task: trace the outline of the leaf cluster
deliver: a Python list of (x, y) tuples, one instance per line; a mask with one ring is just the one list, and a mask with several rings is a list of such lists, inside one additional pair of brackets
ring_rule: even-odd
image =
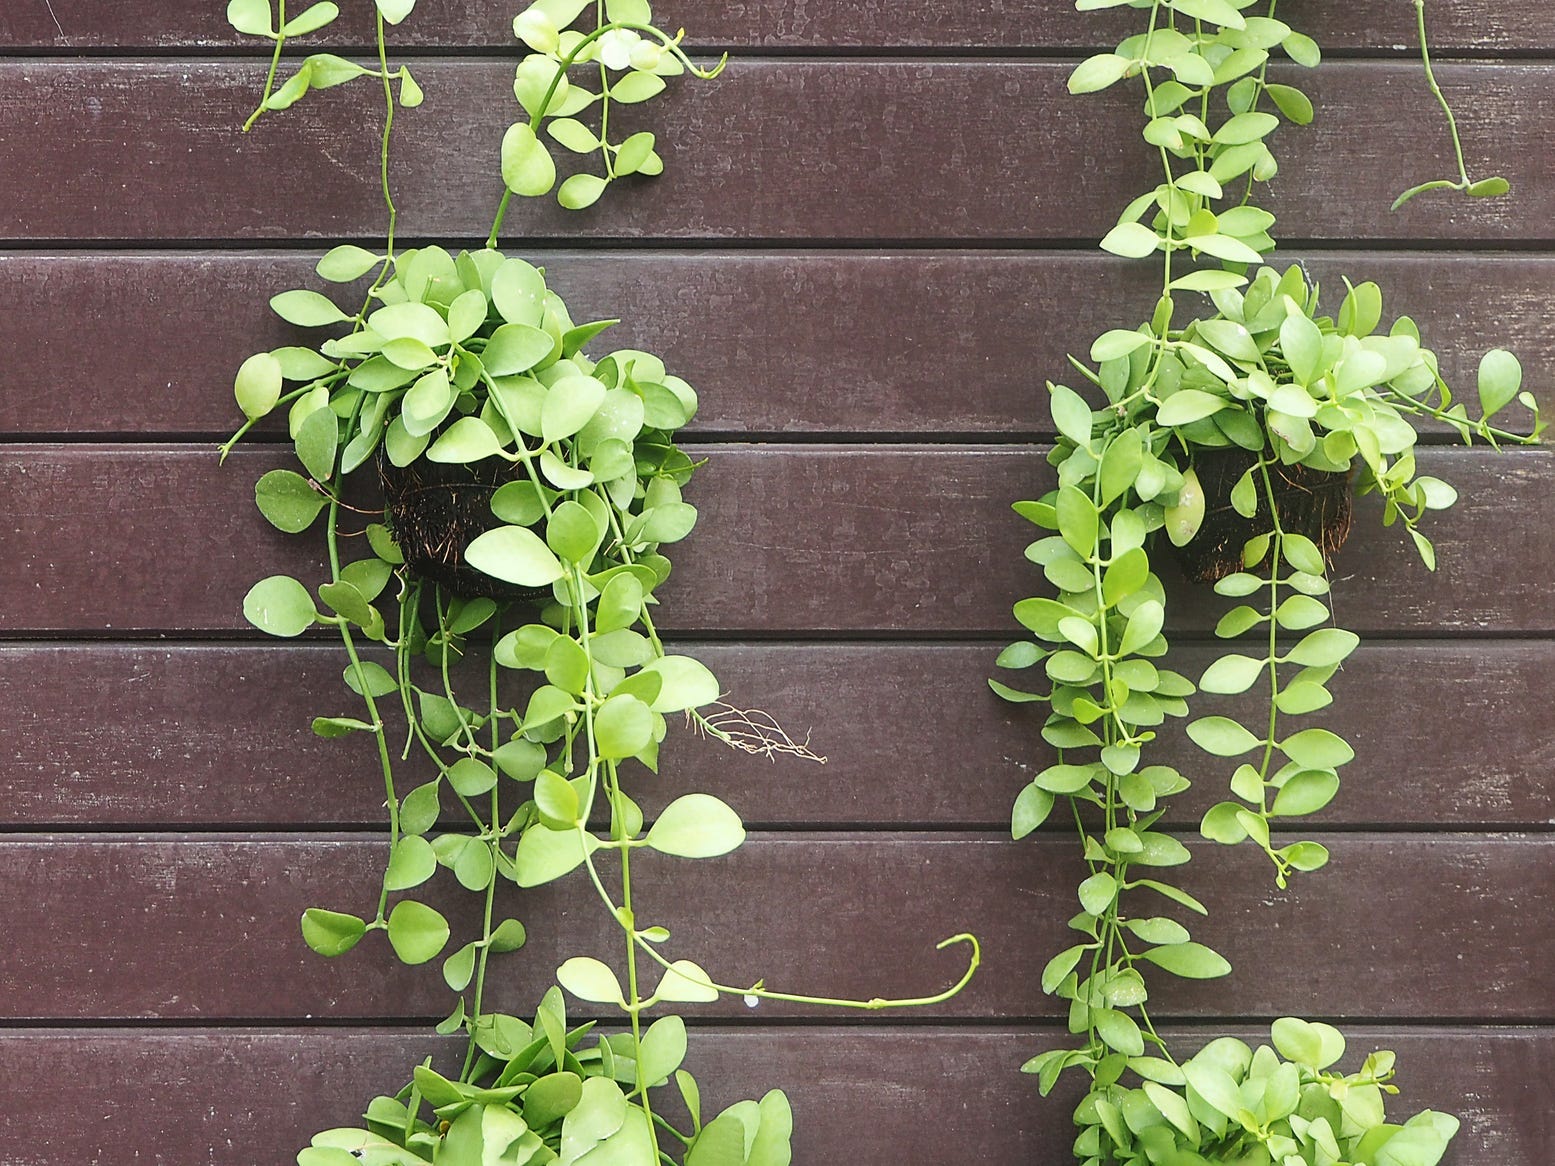
[[(1122, 1166), (1201, 1166), (1228, 1161), (1253, 1166), (1334, 1166), (1338, 1163), (1366, 1163), (1372, 1166), (1436, 1166), (1460, 1125), (1456, 1117), (1426, 1110), (1400, 1125), (1386, 1121), (1385, 1095), (1398, 1092), (1391, 1084), (1395, 1056), (1386, 1050), (1371, 1053), (1355, 1073), (1345, 1074), (1333, 1068), (1346, 1051), (1344, 1037), (1330, 1025), (1288, 1017), (1273, 1022), (1270, 1044), (1253, 1049), (1239, 1039), (1224, 1037), (1212, 1041), (1180, 1065), (1155, 1058), (1111, 1056), (1097, 1069), (1097, 1086), (1077, 1110), (1076, 1156), (1089, 1166), (1112, 1162)], [(1028, 1066), (1048, 1092), (1071, 1053), (1042, 1054)], [(1140, 1075), (1142, 1084), (1128, 1089), (1117, 1082), (1126, 1067)]]
[[(786, 1097), (775, 1089), (758, 1101), (740, 1101), (703, 1124), (700, 1089), (693, 1075), (681, 1067), (687, 1051), (687, 1028), (677, 1016), (659, 1019), (635, 1042), (630, 1033), (597, 1034), (591, 1021), (569, 1029), (561, 990), (554, 987), (545, 994), (532, 1023), (507, 1014), (489, 1013), (474, 1037), (480, 1052), (470, 1072), (455, 1081), (422, 1064), (397, 1095), (375, 1097), (364, 1112), (363, 1125), (322, 1131), (298, 1157), (299, 1166), (413, 1166), (434, 1161), (441, 1166), (566, 1166), (583, 1161), (656, 1162), (654, 1128), (683, 1144), (685, 1166), (788, 1166), (792, 1116)], [(672, 1081), (691, 1122), (685, 1133), (656, 1112), (631, 1105), (631, 1095), (664, 1088)]]
[[(511, 124), (502, 141), (502, 177), (509, 193), (532, 197), (545, 196), (555, 189), (559, 204), (578, 211), (594, 204), (613, 181), (635, 174), (655, 176), (665, 169), (655, 133), (641, 130), (614, 141), (610, 122), (614, 107), (644, 104), (665, 90), (666, 80), (688, 72), (704, 80), (719, 75), (725, 61), (708, 70), (697, 66), (680, 48), (681, 33), (672, 37), (654, 25), (648, 0), (538, 0), (514, 19), (514, 35), (532, 51), (517, 67), (512, 91), (525, 116)], [(575, 172), (558, 185), (554, 146), (583, 157), (597, 155), (597, 172)], [(588, 13), (585, 29), (571, 27)], [(592, 79), (574, 80), (573, 71)]]
[[(1057, 488), (1014, 509), (1047, 533), (1025, 549), (1051, 590), (1014, 605), (1028, 636), (1003, 650), (999, 667), (1036, 677), (1021, 686), (990, 682), (1005, 700), (1049, 706), (1041, 734), (1059, 757), (1016, 797), (1011, 834), (1018, 839), (1043, 826), (1061, 799), (1070, 802), (1087, 869), (1069, 925), (1081, 938), (1047, 962), (1041, 988), (1068, 1002), (1068, 1028), (1081, 1042), (1028, 1061), (1045, 1093), (1068, 1068), (1090, 1077), (1075, 1153), (1087, 1163), (1435, 1164), (1458, 1123), (1430, 1112), (1401, 1127), (1385, 1124), (1379, 1098), (1393, 1058), (1379, 1053), (1352, 1079), (1324, 1072), (1344, 1051), (1337, 1031), (1291, 1019), (1276, 1022), (1274, 1050), (1221, 1040), (1180, 1064), (1151, 1022), (1146, 974), (1157, 967), (1189, 979), (1226, 976), (1231, 965), (1194, 939), (1178, 915), (1206, 909), (1163, 872), (1188, 861), (1189, 850), (1159, 827), (1167, 799), (1190, 786), (1182, 772), (1150, 762), (1149, 750), (1166, 718), (1188, 717), (1193, 696), (1269, 693), (1257, 719), (1198, 715), (1186, 732), (1207, 756), (1236, 762), (1228, 798), (1208, 810), (1199, 831), (1224, 845), (1251, 841), (1271, 859), (1277, 884), (1329, 861), (1324, 846), (1277, 835), (1332, 802), (1354, 749), (1328, 728), (1287, 726), (1330, 705), (1329, 681), (1360, 641), (1331, 622), (1329, 558), (1349, 528), (1348, 502), (1338, 520), (1291, 503), (1299, 483), (1325, 481), (1381, 496), (1384, 525), (1402, 525), (1431, 569), (1435, 551), (1421, 526), (1425, 515), (1457, 501), (1452, 486), (1417, 469), (1417, 423), (1426, 418), (1493, 447), (1536, 441), (1545, 427), (1514, 355), (1495, 349), (1480, 362), (1475, 416), (1451, 389), (1410, 318), (1384, 325), (1382, 293), (1374, 283), (1351, 284), (1336, 314), (1322, 314), (1318, 290), (1299, 267), (1258, 266), (1274, 245), (1274, 216), (1250, 203), (1256, 185), (1279, 172), (1269, 137), (1282, 121), (1307, 125), (1315, 113), (1304, 92), (1267, 81), (1266, 65), (1277, 48), (1305, 67), (1320, 63), (1318, 46), (1251, 0), (1078, 0), (1081, 11), (1123, 6), (1149, 11), (1148, 28), (1076, 67), (1069, 88), (1085, 94), (1137, 77), (1145, 92), (1143, 136), (1159, 153), (1164, 181), (1132, 201), (1100, 245), (1117, 256), (1160, 258), (1161, 296), (1148, 322), (1103, 333), (1077, 368), (1081, 391), (1049, 383)], [(1155, 569), (1167, 545), (1191, 549), (1204, 539), (1229, 539), (1230, 566), (1210, 573), (1219, 594), (1237, 600), (1215, 631), (1233, 644), (1194, 681), (1166, 667), (1167, 594)], [(1516, 401), (1531, 413), (1531, 431), (1503, 428), (1497, 416)], [(1182, 302), (1202, 293), (1212, 308), (1183, 323)], [(1206, 493), (1222, 477), (1232, 482), (1224, 497)]]

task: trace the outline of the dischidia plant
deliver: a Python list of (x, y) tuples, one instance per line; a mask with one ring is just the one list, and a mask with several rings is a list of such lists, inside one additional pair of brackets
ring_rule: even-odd
[[(1435, 559), (1422, 519), (1456, 500), (1451, 485), (1416, 471), (1416, 418), (1446, 423), (1464, 442), (1525, 443), (1543, 428), (1514, 356), (1498, 349), (1485, 356), (1478, 374), (1479, 417), (1456, 399), (1409, 318), (1382, 330), (1382, 295), (1374, 283), (1353, 284), (1332, 316), (1301, 269), (1263, 266), (1275, 220), (1252, 197), (1278, 170), (1268, 139), (1282, 120), (1309, 123), (1313, 104), (1298, 87), (1269, 80), (1266, 67), (1277, 48), (1305, 67), (1319, 64), (1319, 47), (1254, 0), (1078, 0), (1081, 11), (1130, 5), (1148, 16), (1146, 28), (1074, 69), (1068, 88), (1086, 94), (1134, 77), (1144, 86), (1145, 138), (1158, 152), (1163, 180), (1129, 204), (1101, 245), (1114, 255), (1160, 260), (1161, 296), (1148, 323), (1102, 334), (1078, 368), (1085, 392), (1049, 383), (1058, 488), (1015, 509), (1050, 534), (1027, 548), (1057, 595), (1021, 600), (1013, 614), (1032, 635), (1002, 652), (999, 665), (1042, 675), (1037, 693), (993, 682), (1006, 699), (1049, 705), (1042, 735), (1059, 756), (1017, 796), (1011, 826), (1017, 839), (1040, 827), (1062, 799), (1072, 807), (1088, 873), (1078, 890), (1077, 941), (1045, 965), (1042, 989), (1068, 1002), (1068, 1027), (1079, 1043), (1041, 1053), (1025, 1064), (1046, 1094), (1068, 1069), (1084, 1074), (1090, 1086), (1076, 1113), (1075, 1155), (1089, 1166), (1235, 1164), (1251, 1166), (1433, 1166), (1458, 1128), (1457, 1118), (1427, 1110), (1399, 1126), (1385, 1119), (1394, 1055), (1376, 1051), (1351, 1073), (1338, 1068), (1346, 1043), (1335, 1027), (1288, 1017), (1274, 1022), (1267, 1046), (1221, 1037), (1189, 1057), (1171, 1049), (1151, 1021), (1146, 972), (1214, 979), (1231, 966), (1161, 908), (1206, 909), (1163, 873), (1190, 858), (1181, 842), (1156, 827), (1188, 779), (1149, 756), (1164, 719), (1187, 716), (1192, 693), (1241, 694), (1261, 685), (1269, 697), (1255, 724), (1215, 715), (1190, 721), (1186, 732), (1206, 753), (1231, 765), (1230, 795), (1203, 816), (1202, 834), (1225, 845), (1249, 841), (1269, 857), (1277, 884), (1329, 861), (1320, 843), (1274, 836), (1332, 800), (1353, 749), (1333, 731), (1301, 721), (1331, 703), (1328, 682), (1359, 641), (1332, 621), (1328, 562), (1350, 529), (1350, 489), (1382, 496), (1384, 525), (1402, 524), (1429, 568)], [(1215, 628), (1232, 645), (1194, 682), (1164, 666), (1167, 598), (1157, 566), (1175, 552), (1186, 576), (1242, 601)], [(1480, 198), (1506, 191), (1504, 179), (1470, 180), (1449, 108), (1460, 178), (1426, 183), (1403, 197), (1446, 186)], [(1532, 412), (1531, 434), (1497, 427), (1491, 419), (1516, 400)], [(1417, 2), (1429, 87), (1446, 108), (1425, 48), (1423, 7)], [(1200, 293), (1214, 310), (1189, 316)]]
[[(389, 68), (385, 26), (407, 18), (416, 0), (375, 0), (377, 69), (315, 53), (277, 85), (283, 44), (334, 21), (337, 6), (324, 2), (288, 19), (283, 0), (233, 0), (227, 15), (238, 31), (273, 39), (275, 52), (255, 117), (356, 77), (377, 78), (385, 90), (380, 179), (389, 221), (383, 251), (341, 245), (322, 257), (317, 274), (335, 285), (369, 284), (353, 312), (314, 290), (283, 291), (270, 304), (290, 324), (334, 330), (314, 347), (288, 347), (251, 356), (236, 375), (235, 396), (248, 419), (223, 454), (257, 422), (282, 408), (302, 471), (272, 469), (255, 486), (258, 509), (281, 531), (303, 533), (323, 514), (330, 576), (315, 592), (291, 576), (265, 578), (246, 595), (244, 614), (261, 631), (290, 638), (322, 624), (337, 629), (347, 660), (342, 681), (363, 702), (363, 715), (319, 717), (313, 729), (327, 738), (364, 733), (376, 746), (389, 820), (387, 858), (376, 900), (364, 913), (310, 908), (301, 927), (310, 948), (337, 957), (377, 931), (404, 963), (436, 960), (457, 1001), (437, 1031), (468, 1036), (461, 1071), (446, 1075), (424, 1061), (397, 1095), (374, 1098), (361, 1126), (323, 1131), (298, 1155), (299, 1166), (522, 1166), (553, 1162), (704, 1166), (787, 1166), (793, 1117), (781, 1091), (735, 1104), (704, 1123), (698, 1083), (686, 1069), (687, 1026), (660, 1005), (714, 1001), (721, 995), (870, 1009), (940, 1002), (958, 992), (979, 965), (976, 939), (957, 935), (939, 946), (969, 945), (968, 971), (950, 990), (916, 1000), (839, 1000), (723, 983), (672, 948), (670, 933), (634, 908), (634, 857), (641, 851), (710, 859), (738, 848), (746, 833), (736, 812), (713, 795), (675, 797), (649, 825), (628, 787), (635, 767), (655, 770), (671, 716), (682, 713), (702, 732), (749, 753), (819, 759), (765, 716), (721, 703), (719, 682), (700, 661), (666, 651), (651, 614), (672, 567), (662, 548), (689, 535), (697, 514), (681, 493), (697, 465), (674, 441), (697, 408), (696, 392), (648, 352), (620, 349), (593, 360), (584, 349), (615, 321), (575, 324), (540, 269), (494, 249), (510, 195), (549, 194), (571, 209), (588, 206), (616, 179), (663, 169), (650, 132), (612, 140), (611, 105), (646, 101), (681, 71), (710, 78), (656, 25), (644, 0), (541, 0), (515, 19), (515, 33), (537, 52), (518, 65), (514, 92), (524, 113), (506, 133), (500, 154), (505, 189), (487, 249), (454, 254), (435, 246), (396, 252), (389, 155), (396, 106), (419, 106), (424, 94), (406, 68)], [(523, 946), (526, 928), (502, 910), (501, 886), (534, 887), (577, 874), (621, 930), (623, 975), (591, 953), (565, 960), (531, 1021), (487, 1008), (492, 957)], [(455, 939), (441, 912), (411, 896), (442, 868), (482, 901), (480, 933)], [(569, 1027), (563, 991), (619, 1012), (623, 1030), (600, 1036), (590, 1023)], [(379, 522), (345, 497), (347, 478), (372, 467), (388, 503)], [(576, 173), (560, 184), (542, 129), (567, 150), (598, 155), (599, 173)], [(396, 781), (395, 763), (418, 753), (437, 775), (407, 790)], [(672, 1083), (689, 1128), (667, 1119), (659, 1094)], [(344, 547), (358, 534), (368, 554), (348, 561)], [(445, 806), (457, 804), (459, 821), (437, 832)], [(403, 717), (404, 745), (391, 738), (390, 713)], [(592, 130), (573, 115), (595, 111)]]

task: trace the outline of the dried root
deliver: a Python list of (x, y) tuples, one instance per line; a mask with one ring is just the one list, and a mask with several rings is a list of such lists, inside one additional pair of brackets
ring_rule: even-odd
[(803, 742), (796, 742), (770, 714), (758, 709), (744, 710), (723, 702), (708, 706), (709, 712), (691, 711), (687, 715), (696, 730), (745, 753), (775, 759), (779, 756), (790, 756), (825, 765), (827, 759), (810, 749), (808, 733)]

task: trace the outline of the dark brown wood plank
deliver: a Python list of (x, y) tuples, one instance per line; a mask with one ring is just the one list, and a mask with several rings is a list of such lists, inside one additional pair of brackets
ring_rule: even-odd
[[(29, 1166), (70, 1166), (89, 1161), (134, 1161), (150, 1166), (289, 1166), (314, 1131), (356, 1121), (371, 1095), (395, 1090), (426, 1054), (457, 1070), (457, 1042), (400, 1030), (352, 1029), (10, 1031), (0, 1035), (0, 1080), (9, 1102), (0, 1112), (0, 1131), (11, 1145), (26, 1145)], [(1052, 1029), (883, 1028), (692, 1031), (687, 1064), (700, 1080), (707, 1112), (773, 1087), (785, 1089), (795, 1110), (794, 1162), (808, 1165), (845, 1160), (862, 1166), (961, 1161), (1055, 1164), (1069, 1160), (1071, 1092), (1044, 1099), (1015, 1067), (1034, 1051), (1062, 1038)], [(1466, 1165), (1546, 1166), (1555, 1142), (1546, 1096), (1555, 1078), (1555, 1040), (1547, 1030), (1480, 1028), (1385, 1029), (1368, 1026), (1349, 1030), (1351, 1067), (1361, 1051), (1383, 1046), (1398, 1052), (1401, 1095), (1388, 1101), (1395, 1119), (1427, 1107), (1456, 1113), (1465, 1121), (1449, 1161)], [(1189, 1049), (1211, 1037), (1200, 1030), (1172, 1032)], [(64, 1112), (93, 1114), (94, 1121), (59, 1121)], [(1237, 1027), (1235, 1033), (1256, 1043), (1259, 1031)]]
[[(1037, 530), (1010, 513), (1010, 502), (1049, 490), (1052, 475), (1039, 451), (1023, 448), (795, 446), (701, 446), (710, 461), (691, 489), (703, 516), (663, 594), (666, 628), (689, 634), (702, 631), (939, 633), (1014, 632), (1011, 603), (1037, 590), (1041, 579), (1020, 552)], [(9, 445), (0, 452), (0, 552), (11, 568), (0, 579), (0, 632), (222, 632), (242, 630), (241, 598), (255, 580), (282, 570), (313, 580), (322, 575), (320, 538), (285, 536), (268, 527), (251, 504), (252, 483), (287, 456), (275, 449), (243, 449), (220, 468), (212, 452), (188, 447)], [(1355, 535), (1337, 562), (1343, 623), (1358, 632), (1537, 632), (1555, 629), (1546, 564), (1555, 553), (1555, 458), (1546, 452), (1433, 449), (1421, 452), (1421, 468), (1451, 480), (1463, 496), (1458, 505), (1430, 521), (1441, 569), (1428, 574), (1396, 532), (1377, 529), (1374, 509), (1363, 499)], [(1186, 600), (1177, 609), (1186, 629), (1212, 626), (1220, 600), (1169, 581)]]
[[(1102, 256), (1059, 252), (627, 252), (525, 252), (544, 266), (579, 318), (623, 319), (594, 349), (629, 345), (658, 352), (701, 393), (700, 433), (979, 433), (1001, 438), (1051, 433), (1041, 382), (1074, 380), (1065, 354), (1087, 352), (1095, 335), (1152, 309), (1159, 282), (1153, 267)], [(161, 253), (23, 253), (0, 254), (0, 283), (27, 290), (0, 319), (0, 348), (10, 353), (0, 391), (0, 434), (217, 435), (230, 431), (239, 416), (226, 386), (250, 351), (309, 340), (268, 311), (268, 296), (291, 287), (319, 285), (311, 270), (317, 254), (189, 252)], [(1500, 343), (1525, 354), (1530, 387), (1550, 384), (1536, 354), (1555, 348), (1555, 321), (1544, 307), (1555, 299), (1555, 259), (1541, 256), (1367, 253), (1278, 255), (1281, 264), (1301, 259), (1337, 305), (1342, 275), (1381, 283), (1390, 313), (1415, 316), (1450, 382), (1470, 390), (1482, 349)], [(69, 367), (69, 393), (45, 391)], [(146, 303), (158, 326), (122, 305)]]
[[(1159, 162), (1137, 134), (1137, 95), (1120, 90), (1087, 100), (1065, 95), (1068, 65), (1036, 62), (743, 61), (736, 61), (716, 84), (678, 87), (657, 104), (652, 123), (665, 144), (668, 172), (637, 198), (615, 197), (580, 216), (538, 200), (524, 200), (507, 224), (512, 237), (1031, 241), (1098, 238), (1132, 194), (1159, 182)], [(0, 187), (0, 240), (265, 239), (377, 235), (383, 228), (377, 176), (376, 91), (362, 86), (324, 93), (243, 136), (238, 129), (264, 72), (262, 61), (14, 61), (0, 65), (0, 172), (54, 176)], [(1338, 64), (1309, 81), (1323, 114), (1317, 127), (1282, 139), (1283, 172), (1269, 206), (1281, 215), (1283, 239), (1547, 240), (1555, 212), (1555, 188), (1543, 181), (1544, 124), (1526, 112), (1550, 104), (1555, 65), (1458, 65), (1440, 71), (1449, 93), (1475, 92), (1473, 103), (1460, 102), (1472, 168), (1503, 170), (1516, 189), (1510, 199), (1419, 199), (1394, 216), (1386, 210), (1397, 191), (1449, 168), (1449, 148), (1430, 95), (1410, 64)], [(419, 65), (429, 104), (403, 121), (398, 178), (402, 234), (484, 238), (497, 201), (496, 150), (513, 110), (509, 64), (442, 59)], [(1401, 146), (1398, 126), (1420, 126), (1420, 139)], [(996, 92), (1013, 116), (988, 105)]]
[[(15, 728), (0, 756), (16, 775), (0, 810), (7, 827), (386, 825), (377, 760), (365, 740), (323, 741), (308, 731), (312, 716), (346, 711), (353, 701), (340, 683), (341, 653), (329, 646), (12, 645), (0, 647), (0, 701)], [(666, 744), (660, 770), (677, 788), (715, 790), (753, 823), (799, 829), (853, 824), (1003, 829), (1014, 797), (1030, 773), (1057, 760), (1037, 734), (1043, 712), (1009, 706), (986, 691), (995, 649), (987, 644), (692, 644), (679, 645), (713, 667), (735, 700), (765, 708), (829, 759), (824, 768), (796, 761), (760, 762), (677, 730)], [(1555, 644), (1497, 641), (1488, 643), (1376, 644), (1363, 647), (1334, 682), (1337, 704), (1312, 720), (1344, 734), (1358, 750), (1339, 797), (1314, 825), (1448, 826), (1467, 823), (1535, 827), (1555, 819), (1555, 789), (1545, 778), (1555, 760), (1548, 692), (1555, 691)], [(1159, 755), (1195, 780), (1169, 820), (1188, 829), (1223, 793), (1228, 770), (1170, 731)], [(59, 717), (87, 678), (100, 698), (90, 721)], [(1405, 677), (1407, 706), (1381, 716), (1374, 694), (1396, 688)], [(398, 768), (402, 791), (430, 777), (427, 766), (414, 759)], [(1209, 658), (1204, 648), (1182, 649), (1178, 665), (1195, 677)], [(1204, 713), (1253, 703), (1202, 697)], [(662, 805), (665, 790), (656, 789), (645, 804)]]
[[(97, 1030), (70, 1032), (23, 1030), (0, 1035), (0, 1077), (13, 1101), (0, 1114), (0, 1131), (29, 1148), (28, 1166), (73, 1166), (112, 1153), (153, 1166), (287, 1166), (315, 1130), (355, 1121), (369, 1096), (398, 1088), (413, 1065), (430, 1052), (456, 1070), (454, 1041), (374, 1029), (224, 1031), (203, 1029), (176, 1033)], [(688, 1064), (699, 1078), (708, 1111), (776, 1086), (786, 1090), (795, 1109), (794, 1162), (821, 1163), (843, 1158), (862, 1166), (957, 1161), (1058, 1163), (1069, 1159), (1071, 1096), (1042, 1099), (1014, 1066), (1055, 1038), (1052, 1029), (947, 1030), (939, 1028), (699, 1030), (692, 1033)], [(1555, 1042), (1544, 1030), (1441, 1028), (1417, 1031), (1366, 1028), (1350, 1032), (1352, 1050), (1388, 1047), (1399, 1053), (1401, 1095), (1388, 1103), (1395, 1118), (1430, 1106), (1464, 1118), (1451, 1161), (1509, 1166), (1544, 1166), (1555, 1137), (1543, 1098), (1555, 1074)], [(203, 1117), (201, 1121), (161, 1121), (162, 1111), (147, 1107), (141, 1087)], [(104, 1121), (62, 1122), (54, 1119), (64, 1110), (105, 1114)], [(1189, 1048), (1208, 1034), (1176, 1033)], [(1235, 1031), (1256, 1042), (1257, 1031)]]
[[(382, 844), (359, 838), (227, 838), (23, 835), (0, 840), (0, 925), (10, 944), (4, 1016), (17, 1020), (438, 1018), (449, 1008), (437, 965), (409, 968), (397, 964), (379, 935), (332, 962), (306, 950), (295, 922), (307, 905), (371, 911)], [(1012, 843), (990, 836), (759, 835), (724, 859), (690, 862), (641, 853), (633, 862), (636, 915), (682, 933), (664, 948), (667, 958), (693, 957), (723, 982), (860, 999), (926, 995), (955, 980), (965, 967), (962, 950), (932, 951), (948, 935), (971, 930), (984, 943), (984, 969), (961, 996), (913, 1015), (1012, 1020), (1058, 1014), (1036, 981), (1043, 963), (1073, 939), (1063, 922), (1075, 909), (1074, 888), (1085, 871), (1067, 837)], [(1547, 894), (1555, 837), (1316, 835), (1333, 850), (1332, 864), (1277, 894), (1262, 854), (1196, 842), (1199, 857), (1173, 879), (1205, 901), (1211, 914), (1191, 929), (1238, 968), (1229, 980), (1192, 983), (1154, 977), (1156, 1016), (1282, 1015), (1314, 1008), (1311, 962), (1287, 954), (1322, 952), (1324, 1014), (1360, 1019), (1438, 1016), (1505, 1021), (1550, 1021), (1555, 993), (1555, 898)], [(535, 892), (501, 894), (498, 910), (518, 914), (529, 926), (529, 943), (488, 983), (488, 1000), (513, 1011), (531, 1005), (563, 958), (583, 953), (614, 960), (620, 934), (580, 874)], [(417, 894), (447, 909), (457, 938), (478, 935), (479, 900), (442, 876)], [(813, 1006), (766, 1003), (757, 1018), (816, 1016)], [(737, 998), (698, 1014), (749, 1015)], [(1135, 910), (1153, 913), (1169, 904), (1145, 892)]]
[[(811, 0), (760, 0), (728, 6), (687, 0), (665, 0), (654, 6), (664, 28), (687, 26), (691, 44), (745, 49), (908, 48), (967, 48), (1018, 50), (1106, 45), (1140, 25), (1139, 12), (1078, 14), (1067, 0), (1013, 6), (997, 0), (937, 0), (909, 5), (815, 3)], [(121, 7), (94, 5), (92, 0), (17, 0), (0, 17), (0, 47), (37, 49), (152, 48), (156, 49), (253, 48), (260, 42), (234, 34), (223, 19), (221, 6), (186, 0), (159, 5), (153, 18), (138, 17)], [(1431, 9), (1433, 43), (1443, 49), (1539, 51), (1555, 48), (1555, 40), (1535, 9), (1508, 0), (1474, 0)], [(1413, 14), (1402, 5), (1373, 0), (1342, 4), (1335, 0), (1283, 5), (1279, 14), (1329, 47), (1393, 51), (1414, 43)], [(427, 4), (390, 35), (394, 45), (514, 49), (510, 18), (525, 5), (515, 0), (447, 0), (435, 6)], [(368, 16), (350, 8), (337, 26), (302, 44), (359, 47), (372, 43)]]

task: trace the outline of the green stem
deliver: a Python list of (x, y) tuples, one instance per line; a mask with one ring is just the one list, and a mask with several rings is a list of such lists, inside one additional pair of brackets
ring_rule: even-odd
[[(613, 30), (628, 30), (646, 34), (657, 39), (666, 50), (672, 53), (693, 76), (706, 80), (715, 78), (722, 72), (728, 61), (727, 53), (722, 56), (718, 64), (710, 70), (699, 69), (680, 47), (679, 37), (672, 38), (655, 26), (627, 21), (613, 21), (601, 25), (578, 42), (568, 54), (560, 59), (550, 84), (529, 120), (530, 128), (536, 135), (559, 85), (585, 48)], [(495, 248), (510, 202), (512, 190), (504, 190), (486, 244), (490, 248)]]
[(1458, 189), (1466, 189), (1471, 183), (1466, 167), (1459, 129), (1455, 115), (1435, 76), (1429, 48), (1425, 11), (1425, 0), (1413, 0), (1416, 11), (1417, 28), (1422, 60), (1428, 86), (1443, 110), (1447, 120), (1459, 172), (1461, 185)]
[(286, 38), (282, 31), (286, 23), (286, 0), (278, 0), (278, 8), (275, 43), (266, 80), (259, 103), (242, 127), (242, 132), (247, 133), (262, 115), (273, 90), (274, 83)]

